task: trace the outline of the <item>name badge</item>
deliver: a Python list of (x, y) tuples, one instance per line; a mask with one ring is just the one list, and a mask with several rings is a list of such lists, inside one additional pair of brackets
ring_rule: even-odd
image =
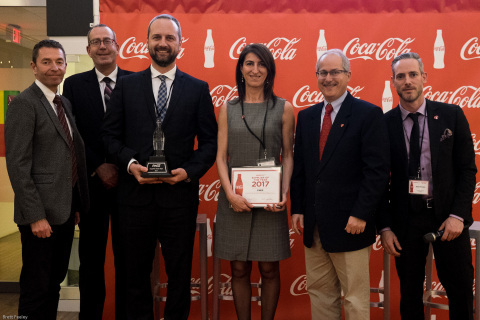
[(257, 166), (261, 166), (260, 167), (264, 166), (268, 167), (275, 166), (275, 158), (273, 157), (269, 157), (271, 158), (259, 159), (257, 161)]
[(418, 195), (428, 195), (428, 189), (429, 181), (421, 180), (409, 180), (409, 194)]

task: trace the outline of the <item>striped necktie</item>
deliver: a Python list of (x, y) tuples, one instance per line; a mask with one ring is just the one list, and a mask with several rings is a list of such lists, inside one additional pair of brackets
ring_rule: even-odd
[(103, 80), (105, 84), (104, 95), (105, 106), (106, 105), (107, 105), (111, 97), (112, 92), (113, 90), (111, 86), (111, 84), (112, 80), (108, 77), (104, 77)]
[(75, 148), (70, 130), (68, 126), (65, 113), (63, 104), (59, 95), (56, 95), (53, 101), (55, 105), (57, 111), (57, 115), (65, 133), (67, 138), (68, 144), (70, 150), (72, 161), (72, 188), (78, 180), (77, 163)]

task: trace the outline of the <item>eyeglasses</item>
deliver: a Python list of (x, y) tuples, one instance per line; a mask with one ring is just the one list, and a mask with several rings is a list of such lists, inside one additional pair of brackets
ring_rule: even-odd
[(339, 76), (339, 75), (343, 73), (347, 73), (349, 72), (345, 70), (341, 70), (335, 69), (334, 70), (328, 71), (323, 70), (319, 71), (316, 72), (317, 77), (324, 78), (326, 78), (329, 73), (330, 75), (330, 76), (334, 78)]
[(115, 40), (108, 38), (106, 38), (102, 40), (100, 39), (94, 39), (90, 41), (89, 40), (89, 45), (94, 46), (100, 46), (103, 41), (103, 43), (106, 46), (108, 46), (116, 42), (115, 41)]

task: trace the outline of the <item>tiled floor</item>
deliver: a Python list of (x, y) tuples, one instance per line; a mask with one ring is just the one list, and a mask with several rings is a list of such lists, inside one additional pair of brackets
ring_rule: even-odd
[[(19, 294), (0, 293), (0, 319), (9, 319), (8, 315), (9, 316), (17, 316), (18, 302)], [(57, 320), (78, 320), (78, 313), (74, 312), (58, 312), (57, 316)], [(13, 317), (12, 319), (18, 319)]]

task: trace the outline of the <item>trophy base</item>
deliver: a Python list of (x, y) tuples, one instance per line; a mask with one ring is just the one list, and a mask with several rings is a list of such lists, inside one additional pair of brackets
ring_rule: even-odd
[(143, 172), (141, 175), (141, 177), (145, 178), (149, 178), (166, 177), (172, 177), (173, 175), (169, 172), (162, 173), (156, 172)]
[(164, 158), (165, 157), (150, 157), (150, 161), (148, 163), (147, 161), (147, 166), (148, 172), (144, 172), (140, 175), (145, 178), (164, 177), (171, 177), (172, 175), (168, 169), (167, 163)]

